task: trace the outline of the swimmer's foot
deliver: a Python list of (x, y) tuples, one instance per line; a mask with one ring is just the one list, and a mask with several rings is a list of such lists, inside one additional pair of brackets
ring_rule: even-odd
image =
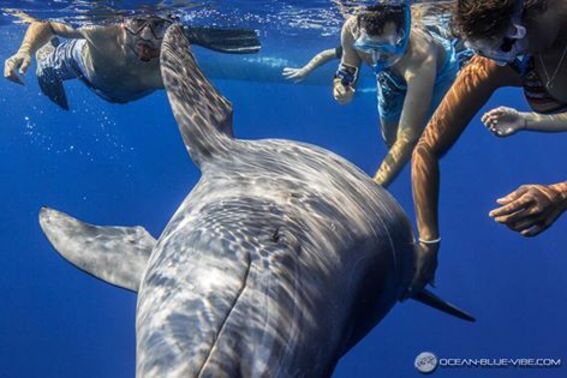
[(184, 29), (184, 33), (191, 44), (199, 45), (206, 48), (220, 52), (236, 54), (249, 54), (256, 53), (260, 50), (261, 46), (259, 39), (255, 31), (251, 29), (225, 29), (197, 27), (189, 27)]
[(37, 69), (36, 74), (40, 88), (43, 94), (47, 96), (51, 101), (55, 103), (61, 108), (65, 110), (69, 110), (69, 107), (64, 87), (63, 82), (57, 73), (56, 69), (49, 64), (49, 60), (56, 52), (56, 46), (58, 46), (59, 42), (58, 38), (53, 38), (50, 42), (46, 44), (36, 52)]

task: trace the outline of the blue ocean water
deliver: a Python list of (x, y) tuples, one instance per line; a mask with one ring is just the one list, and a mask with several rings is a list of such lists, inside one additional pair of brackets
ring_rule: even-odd
[[(45, 377), (133, 377), (135, 369), (135, 295), (108, 285), (81, 272), (57, 255), (41, 232), (37, 219), (39, 207), (49, 205), (95, 224), (141, 225), (158, 236), (169, 218), (198, 179), (199, 172), (187, 156), (163, 91), (127, 105), (111, 105), (98, 98), (78, 82), (65, 83), (72, 111), (61, 111), (41, 95), (31, 68), (24, 87), (0, 80), (0, 197), (2, 201), (0, 216), (0, 377), (12, 378)], [(421, 377), (413, 365), (417, 353), (430, 350), (440, 357), (469, 358), (561, 358), (564, 366), (553, 369), (437, 369), (435, 377), (567, 377), (567, 326), (566, 223), (565, 217), (538, 238), (526, 239), (493, 222), (487, 215), (498, 198), (522, 184), (564, 182), (567, 135), (523, 133), (499, 140), (484, 129), (479, 119), (481, 112), (442, 162), (440, 213), (443, 239), (436, 293), (475, 314), (477, 323), (465, 323), (411, 301), (397, 305), (387, 317), (339, 363), (333, 377)], [(235, 133), (242, 138), (286, 138), (317, 144), (345, 157), (372, 175), (386, 152), (379, 134), (375, 95), (370, 89), (358, 92), (354, 102), (344, 107), (337, 105), (331, 95), (332, 64), (320, 73), (319, 85), (291, 85), (278, 78), (282, 64), (299, 65), (321, 49), (337, 46), (341, 19), (330, 1), (239, 1), (231, 7), (222, 1), (213, 8), (197, 8), (189, 17), (194, 23), (252, 27), (258, 29), (265, 47), (257, 57), (227, 56), (196, 49), (197, 57), (211, 73), (215, 85), (233, 102)], [(61, 11), (74, 18), (90, 3), (14, 1), (0, 1), (3, 8), (24, 8), (35, 16), (57, 17)], [(0, 18), (0, 62), (16, 51), (26, 28), (7, 14)], [(519, 89), (502, 89), (495, 94), (483, 111), (502, 105), (528, 109)], [(414, 219), (408, 168), (391, 187), (391, 192)], [(130, 11), (140, 6), (140, 1), (115, 2), (111, 4)], [(245, 70), (247, 60), (255, 69)]]

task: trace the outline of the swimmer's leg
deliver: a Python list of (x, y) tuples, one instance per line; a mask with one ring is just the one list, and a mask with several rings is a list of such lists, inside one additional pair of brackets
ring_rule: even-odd
[(379, 116), (381, 133), (383, 140), (389, 149), (396, 141), (399, 123), (401, 118), (406, 93), (405, 89), (398, 88), (394, 82), (383, 75), (377, 78), (377, 108)]
[(397, 137), (399, 122), (394, 122), (382, 119), (380, 122), (381, 134), (384, 142), (389, 149), (395, 144)]
[[(382, 137), (388, 149), (388, 156), (392, 147), (396, 143), (398, 136), (398, 131), (405, 98), (405, 91), (393, 85), (391, 81), (383, 80), (378, 79), (378, 110)], [(387, 161), (382, 161), (379, 168), (374, 175), (374, 180), (377, 184), (385, 186), (391, 181), (391, 177), (383, 172), (389, 171)]]
[(185, 29), (185, 34), (191, 44), (199, 45), (206, 48), (220, 52), (236, 54), (247, 54), (256, 53), (260, 50), (261, 46), (259, 39), (255, 31), (250, 29), (226, 29), (198, 27), (189, 27)]
[(41, 91), (53, 102), (63, 109), (68, 111), (69, 109), (67, 98), (63, 84), (63, 80), (58, 70), (59, 65), (56, 60), (60, 59), (60, 54), (57, 53), (57, 48), (59, 44), (58, 40), (55, 37), (53, 40), (46, 44), (36, 52), (37, 69), (36, 74)]

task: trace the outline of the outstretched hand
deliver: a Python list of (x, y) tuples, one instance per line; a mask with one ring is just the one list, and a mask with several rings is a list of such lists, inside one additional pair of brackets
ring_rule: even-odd
[(285, 67), (283, 70), (282, 74), (287, 80), (291, 80), (295, 83), (298, 83), (304, 81), (308, 75), (308, 71), (303, 68), (299, 68)]
[(26, 52), (19, 51), (13, 55), (5, 61), (4, 72), (4, 77), (9, 80), (15, 83), (19, 84), (24, 85), (24, 81), (20, 75), (24, 76), (31, 63), (32, 59), (30, 53)]
[(525, 185), (520, 187), (515, 191), (504, 197), (497, 200), (501, 207), (491, 211), (489, 215), (497, 222), (505, 225), (512, 230), (520, 233), (524, 236), (531, 237), (536, 236), (551, 226), (555, 221), (566, 209), (566, 201), (560, 192), (550, 186), (538, 185)]
[(519, 112), (515, 109), (501, 106), (485, 113), (481, 120), (485, 125), (489, 131), (493, 132), (497, 137), (507, 137), (526, 127), (526, 120), (524, 114)]
[(420, 243), (417, 251), (416, 268), (414, 277), (407, 292), (406, 297), (407, 298), (411, 297), (423, 290), (428, 284), (435, 286), (435, 275), (438, 264), (438, 257), (439, 243), (431, 244)]
[(351, 85), (346, 85), (342, 84), (341, 79), (336, 78), (335, 80), (334, 78), (333, 96), (339, 104), (344, 105), (348, 103), (352, 100), (354, 96), (355, 90)]

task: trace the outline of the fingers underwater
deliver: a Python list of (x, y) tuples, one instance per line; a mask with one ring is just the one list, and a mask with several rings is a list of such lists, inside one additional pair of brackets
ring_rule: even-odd
[(503, 206), (492, 210), (491, 212), (490, 210), (489, 216), (494, 218), (503, 217), (509, 215), (518, 211), (522, 209), (522, 205), (518, 202), (514, 201)]
[(535, 225), (526, 230), (521, 231), (521, 235), (525, 236), (526, 237), (533, 237), (538, 235), (546, 229), (547, 227), (543, 225), (539, 224), (537, 225)]
[(504, 205), (521, 197), (526, 192), (526, 188), (521, 187), (520, 188), (512, 192), (504, 197), (499, 198), (496, 202), (499, 204)]
[(31, 59), (27, 58), (25, 59), (23, 59), (20, 66), (19, 73), (23, 75), (26, 73), (31, 63)]
[[(24, 75), (31, 62), (32, 61), (26, 62), (21, 58), (13, 57), (8, 59), (5, 63), (4, 72), (4, 77), (9, 80), (15, 83), (19, 84), (24, 85), (23, 78), (18, 74)], [(19, 74), (18, 73), (18, 66), (20, 66)]]

